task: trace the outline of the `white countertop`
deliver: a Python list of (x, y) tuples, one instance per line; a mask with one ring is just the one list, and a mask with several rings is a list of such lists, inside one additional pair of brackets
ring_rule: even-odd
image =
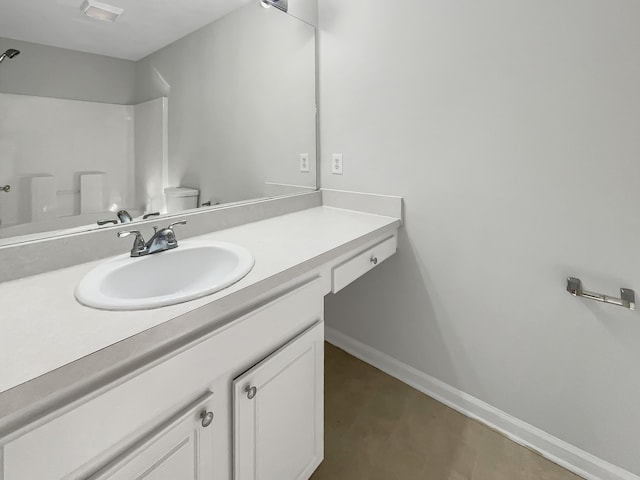
[(182, 304), (145, 311), (117, 312), (97, 310), (80, 305), (74, 298), (74, 288), (86, 273), (102, 261), (93, 262), (0, 284), (0, 394), (45, 374), (170, 320), (269, 278), (379, 230), (400, 225), (400, 219), (326, 207), (318, 207), (188, 239), (183, 242), (209, 240), (231, 242), (247, 248), (255, 257), (255, 267), (245, 278), (221, 292)]

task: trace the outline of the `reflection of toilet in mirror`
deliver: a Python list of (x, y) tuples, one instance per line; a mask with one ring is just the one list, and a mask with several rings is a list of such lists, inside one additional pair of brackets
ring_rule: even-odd
[(167, 213), (178, 213), (185, 210), (195, 209), (198, 205), (198, 200), (199, 190), (186, 187), (169, 187), (164, 189), (166, 199)]

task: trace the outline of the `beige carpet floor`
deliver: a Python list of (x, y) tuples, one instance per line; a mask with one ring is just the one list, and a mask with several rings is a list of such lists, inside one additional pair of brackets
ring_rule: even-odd
[(577, 476), (546, 460), (537, 454), (509, 440), (498, 433), (440, 403), (361, 361), (326, 343), (325, 354), (325, 460), (313, 476), (312, 480), (411, 480), (415, 479), (436, 480), (579, 480)]

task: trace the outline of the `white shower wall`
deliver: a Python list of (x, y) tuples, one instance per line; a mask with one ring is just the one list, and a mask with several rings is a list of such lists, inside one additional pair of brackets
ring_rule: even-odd
[[(121, 209), (144, 209), (145, 203), (136, 198), (136, 170), (141, 170), (144, 175), (151, 167), (161, 172), (166, 166), (166, 133), (162, 126), (166, 124), (163, 116), (166, 111), (166, 99), (159, 99), (145, 106), (119, 105), (24, 95), (0, 94), (0, 159), (0, 184), (11, 184), (12, 193), (0, 195), (0, 225), (5, 226), (79, 215), (91, 192), (85, 192), (85, 200), (81, 201), (81, 175), (103, 173), (101, 186), (104, 190), (103, 210), (106, 217), (114, 216), (109, 213)], [(145, 128), (136, 127), (135, 116), (137, 111), (145, 116)], [(135, 163), (138, 152), (143, 169)], [(163, 185), (159, 184), (155, 190), (161, 195)], [(89, 210), (94, 214), (102, 209), (93, 207)], [(160, 173), (159, 183), (164, 180)]]
[(135, 122), (135, 183), (136, 205), (148, 212), (166, 212), (166, 207), (164, 193), (164, 188), (168, 186), (168, 97), (161, 97), (134, 106)]
[(11, 94), (0, 94), (0, 109), (3, 113), (0, 119), (0, 183), (12, 184), (12, 193), (0, 198), (0, 219), (3, 225), (31, 222), (31, 177), (54, 176), (59, 200), (56, 216), (67, 216), (79, 213), (80, 174), (87, 172), (105, 172), (108, 180), (107, 206), (129, 206), (133, 200), (134, 142), (133, 106), (128, 106)]

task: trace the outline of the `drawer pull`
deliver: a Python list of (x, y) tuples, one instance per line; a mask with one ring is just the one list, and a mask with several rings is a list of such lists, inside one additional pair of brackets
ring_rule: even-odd
[(213, 421), (214, 417), (214, 413), (212, 412), (208, 412), (204, 410), (200, 413), (200, 417), (202, 420), (201, 425), (202, 423), (202, 427), (206, 428), (206, 427), (210, 426)]
[(257, 389), (254, 385), (254, 387), (252, 387), (249, 385), (245, 388), (245, 392), (247, 393), (247, 398), (251, 400), (255, 397), (257, 393)]
[(379, 265), (395, 253), (397, 248), (397, 238), (392, 236), (364, 250), (333, 268), (332, 273), (332, 292), (336, 293), (355, 280)]

